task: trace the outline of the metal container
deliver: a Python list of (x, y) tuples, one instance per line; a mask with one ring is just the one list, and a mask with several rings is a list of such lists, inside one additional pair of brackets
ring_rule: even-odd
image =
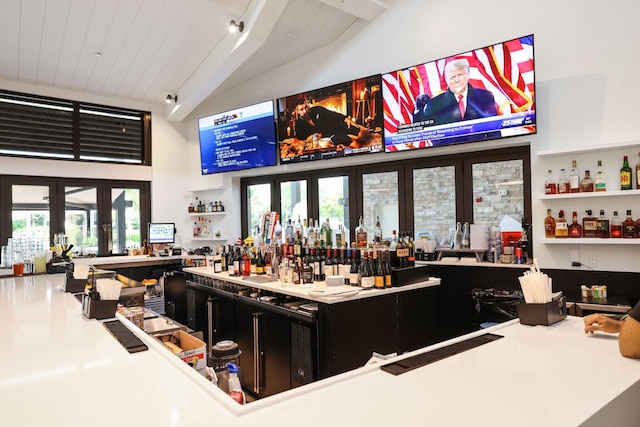
[(209, 355), (207, 365), (213, 368), (216, 374), (217, 378), (218, 387), (226, 393), (229, 393), (228, 385), (229, 379), (229, 373), (227, 369), (227, 363), (233, 363), (240, 369), (240, 359), (241, 351), (239, 348), (238, 344), (230, 340), (224, 340), (217, 343), (212, 347)]

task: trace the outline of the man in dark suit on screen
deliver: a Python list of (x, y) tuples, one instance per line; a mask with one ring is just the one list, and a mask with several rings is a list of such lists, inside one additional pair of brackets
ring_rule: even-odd
[(428, 103), (425, 110), (424, 120), (428, 121), (430, 125), (438, 125), (493, 116), (498, 114), (493, 94), (489, 91), (483, 89), (475, 88), (469, 84), (469, 62), (465, 59), (457, 59), (445, 64), (445, 76), (448, 86), (448, 90), (432, 98)]

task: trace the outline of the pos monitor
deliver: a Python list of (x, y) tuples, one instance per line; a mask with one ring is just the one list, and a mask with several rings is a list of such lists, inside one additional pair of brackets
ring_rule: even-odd
[(148, 223), (148, 240), (149, 244), (173, 244), (175, 241), (175, 223)]

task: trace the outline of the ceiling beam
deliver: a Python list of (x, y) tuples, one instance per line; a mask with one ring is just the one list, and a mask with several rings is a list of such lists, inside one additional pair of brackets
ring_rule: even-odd
[(319, 1), (340, 10), (350, 14), (366, 21), (371, 22), (387, 9), (387, 6), (384, 1), (380, 0), (317, 0)]

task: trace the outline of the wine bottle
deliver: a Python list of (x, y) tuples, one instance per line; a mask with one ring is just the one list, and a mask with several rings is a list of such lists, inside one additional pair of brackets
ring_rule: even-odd
[(349, 279), (349, 284), (352, 286), (359, 286), (359, 251), (356, 249), (351, 249), (351, 259)]
[(620, 190), (630, 190), (633, 188), (632, 181), (632, 172), (628, 162), (628, 157), (625, 155), (623, 158), (623, 165), (620, 171)]

